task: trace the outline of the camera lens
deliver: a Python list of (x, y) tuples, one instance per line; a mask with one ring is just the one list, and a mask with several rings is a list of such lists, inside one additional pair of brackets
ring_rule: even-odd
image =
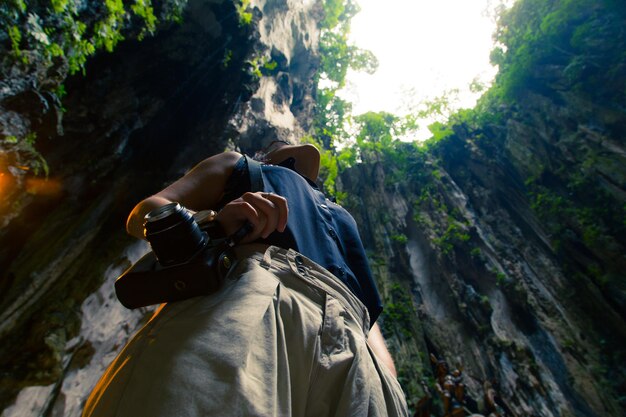
[(152, 211), (145, 216), (144, 234), (161, 265), (166, 266), (182, 263), (187, 261), (198, 253), (207, 244), (207, 235), (202, 232), (190, 213), (178, 203), (170, 203)]

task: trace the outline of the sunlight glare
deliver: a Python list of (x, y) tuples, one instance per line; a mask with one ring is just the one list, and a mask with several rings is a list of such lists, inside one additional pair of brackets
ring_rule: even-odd
[(0, 172), (0, 195), (4, 195), (8, 194), (8, 190), (10, 183), (9, 176), (2, 172)]
[(468, 86), (476, 79), (489, 86), (498, 70), (489, 63), (489, 55), (493, 46), (492, 33), (495, 28), (493, 13), (495, 6), (491, 0), (388, 0), (384, 2), (373, 0), (357, 0), (362, 10), (353, 18), (350, 40), (360, 48), (371, 50), (377, 57), (380, 64), (377, 72), (372, 75), (350, 71), (347, 78), (347, 86), (340, 93), (341, 97), (353, 103), (353, 113), (357, 115), (369, 111), (385, 111), (400, 115), (406, 114), (424, 101), (438, 97), (451, 90), (458, 89), (458, 97), (452, 96), (454, 109), (473, 107), (480, 93), (471, 93)]
[(30, 194), (46, 196), (51, 197), (58, 196), (63, 190), (62, 184), (60, 180), (51, 178), (44, 179), (44, 178), (31, 177), (26, 179), (25, 188), (26, 192)]

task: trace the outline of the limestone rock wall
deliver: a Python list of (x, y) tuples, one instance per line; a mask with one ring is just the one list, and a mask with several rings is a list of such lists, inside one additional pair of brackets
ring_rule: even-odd
[[(11, 173), (11, 181), (0, 197), (0, 201), (12, 203), (2, 215), (0, 234), (0, 339), (0, 408), (5, 416), (78, 416), (92, 387), (124, 343), (152, 315), (152, 308), (129, 312), (118, 304), (111, 285), (119, 274), (149, 249), (124, 235), (125, 216), (140, 199), (154, 193), (205, 158), (234, 146), (252, 152), (275, 137), (293, 140), (308, 128), (313, 86), (310, 81), (317, 65), (316, 55), (318, 2), (294, 2), (275, 0), (250, 4), (251, 24), (240, 23), (234, 2), (219, 0), (191, 0), (182, 23), (162, 28), (154, 37), (138, 42), (131, 39), (119, 45), (113, 54), (103, 53), (89, 61), (85, 75), (49, 81), (64, 84), (68, 94), (63, 101), (64, 112), (48, 103), (34, 116), (32, 103), (41, 103), (47, 83), (23, 85), (5, 78), (1, 98), (4, 111), (0, 120), (4, 130), (13, 128), (38, 129), (36, 146), (49, 165), (50, 173), (47, 180), (20, 171), (13, 159), (0, 161)], [(47, 126), (33, 118), (45, 115)], [(272, 62), (278, 64), (268, 71), (264, 64)]]
[[(612, 78), (586, 89), (578, 87), (596, 68), (563, 66), (537, 68), (537, 80), (515, 104), (497, 110), (498, 120), (455, 125), (455, 133), (424, 153), (406, 143), (396, 161), (380, 154), (343, 172), (337, 182), (348, 195), (345, 204), (357, 220), (386, 306), (380, 321), (400, 372), (400, 380), (413, 405), (424, 399), (441, 415), (430, 354), (462, 369), (467, 390), (467, 409), (485, 414), (489, 386), (494, 387), (499, 408), (508, 415), (575, 416), (624, 415), (625, 369), (625, 247), (626, 153), (624, 149), (623, 71), (611, 71)], [(321, 3), (312, 1), (251, 0), (252, 24), (241, 26), (233, 2), (225, 0), (192, 0), (182, 25), (164, 28), (153, 38), (123, 43), (113, 54), (100, 54), (87, 66), (87, 75), (64, 80), (69, 94), (63, 101), (64, 113), (43, 88), (63, 81), (67, 69), (61, 66), (35, 83), (15, 75), (0, 82), (0, 122), (5, 136), (34, 128), (38, 132), (37, 149), (47, 160), (51, 171), (47, 182), (23, 173), (13, 158), (0, 159), (11, 175), (2, 192), (0, 219), (0, 408), (5, 416), (77, 416), (96, 379), (126, 341), (153, 314), (151, 309), (130, 312), (118, 305), (111, 288), (115, 277), (148, 249), (123, 234), (124, 218), (138, 200), (158, 190), (204, 158), (230, 147), (252, 152), (274, 139), (299, 140), (311, 126)], [(594, 63), (615, 51), (594, 47)]]
[(430, 354), (462, 369), (468, 395), (466, 405), (473, 412), (487, 413), (485, 396), (490, 386), (497, 390), (499, 407), (508, 415), (575, 416), (625, 415), (622, 398), (626, 373), (623, 364), (626, 326), (623, 308), (626, 242), (624, 238), (625, 168), (623, 137), (625, 119), (609, 117), (615, 104), (563, 91), (528, 92), (514, 108), (504, 109), (501, 121), (488, 124), (456, 124), (455, 133), (421, 154), (408, 144), (399, 157), (367, 161), (344, 172), (341, 178), (342, 189), (351, 191), (345, 205), (356, 216), (385, 300), (382, 326), (399, 368), (402, 383), (413, 405), (425, 397), (426, 386), (439, 413), (443, 412), (434, 385), (435, 367), (431, 364)]
[[(473, 412), (518, 416), (626, 416), (625, 320), (626, 268), (626, 158), (624, 138), (626, 134), (624, 37), (624, 9), (609, 1), (581, 11), (562, 31), (559, 39), (538, 36), (542, 57), (508, 63), (516, 70), (518, 89), (503, 97), (482, 103), (478, 111), (460, 112), (449, 126), (453, 132), (421, 149), (411, 144), (396, 144), (375, 155), (362, 151), (362, 162), (341, 175), (342, 190), (351, 192), (345, 203), (357, 219), (385, 300), (385, 310), (380, 320), (400, 371), (400, 380), (414, 405), (432, 403), (435, 414), (443, 415), (442, 401), (435, 389), (436, 368), (429, 356), (447, 361), (449, 368), (462, 370), (466, 387), (465, 407)], [(506, 91), (512, 78), (500, 77), (490, 93)], [(490, 408), (490, 395), (498, 409)]]

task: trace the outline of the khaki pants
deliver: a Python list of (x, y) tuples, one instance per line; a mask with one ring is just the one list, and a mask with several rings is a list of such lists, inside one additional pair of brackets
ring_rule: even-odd
[(226, 285), (216, 294), (164, 305), (147, 325), (139, 331), (114, 361), (94, 389), (85, 407), (83, 416), (154, 417), (201, 416), (407, 416), (408, 412), (403, 393), (397, 381), (383, 364), (378, 362), (366, 342), (369, 321), (367, 310), (345, 285), (323, 268), (294, 251), (259, 245), (247, 245), (238, 249), (240, 262), (229, 275)]

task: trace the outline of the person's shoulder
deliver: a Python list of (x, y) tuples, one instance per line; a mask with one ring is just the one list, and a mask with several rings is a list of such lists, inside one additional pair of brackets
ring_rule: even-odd
[(214, 155), (206, 159), (205, 162), (210, 160), (214, 163), (218, 163), (226, 165), (233, 165), (237, 163), (241, 159), (243, 155), (241, 153), (234, 151), (227, 151), (222, 153)]
[(234, 151), (229, 151), (211, 156), (207, 158), (198, 164), (198, 168), (202, 170), (205, 169), (209, 169), (212, 171), (231, 171), (237, 163), (243, 156), (241, 153)]

